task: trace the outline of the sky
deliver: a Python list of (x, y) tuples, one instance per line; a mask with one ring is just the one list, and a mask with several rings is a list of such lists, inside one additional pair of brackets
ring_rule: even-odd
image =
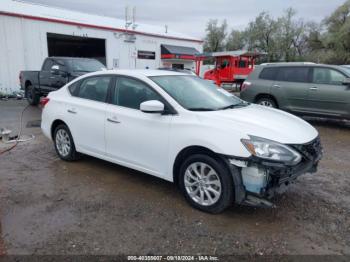
[(230, 28), (237, 29), (244, 29), (260, 12), (265, 11), (269, 12), (273, 17), (277, 17), (281, 15), (286, 8), (291, 7), (297, 10), (297, 17), (309, 21), (314, 21), (319, 22), (329, 15), (339, 6), (345, 2), (345, 0), (169, 0), (67, 0), (24, 0), (26, 1), (55, 6), (96, 14), (114, 17), (124, 19), (126, 6), (136, 6), (137, 11), (136, 22), (163, 26), (168, 25), (169, 29), (183, 33), (196, 38), (204, 38), (206, 25), (209, 19), (217, 19), (221, 20), (226, 19)]

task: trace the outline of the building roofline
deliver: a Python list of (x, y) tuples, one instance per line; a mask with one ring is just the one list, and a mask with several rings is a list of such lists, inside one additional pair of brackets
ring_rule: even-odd
[(169, 39), (187, 41), (192, 42), (203, 43), (203, 41), (202, 40), (186, 38), (172, 36), (168, 36), (162, 35), (143, 32), (135, 30), (131, 30), (119, 28), (113, 28), (115, 27), (97, 25), (85, 23), (71, 21), (45, 17), (35, 16), (17, 13), (12, 12), (0, 11), (0, 15), (15, 17), (39, 21), (44, 21), (48, 22), (64, 24), (68, 25), (85, 27), (104, 30), (116, 32), (132, 33), (133, 34), (149, 36), (160, 38), (164, 38)]

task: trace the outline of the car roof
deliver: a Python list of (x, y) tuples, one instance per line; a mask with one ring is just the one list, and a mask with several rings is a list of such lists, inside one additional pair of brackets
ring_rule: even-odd
[(266, 68), (276, 68), (276, 69), (280, 68), (291, 67), (295, 68), (302, 67), (311, 67), (316, 68), (314, 67), (323, 68), (329, 68), (334, 69), (341, 72), (350, 78), (350, 73), (349, 68), (345, 67), (346, 66), (332, 65), (325, 64), (307, 63), (295, 63), (291, 62), (293, 63), (269, 63), (258, 65), (256, 65), (254, 71), (247, 78), (251, 80), (259, 78), (259, 74)]
[(262, 63), (261, 66), (299, 66), (312, 65), (316, 65), (316, 63), (310, 62), (275, 62), (269, 63), (270, 62), (266, 63)]
[(261, 68), (261, 69), (269, 67), (320, 67), (331, 68), (339, 70), (348, 74), (349, 73), (345, 70), (346, 68), (346, 67), (338, 65), (321, 64), (313, 63), (307, 63), (309, 62), (303, 63), (296, 63), (293, 62), (289, 63), (274, 63), (257, 65), (257, 67)]
[(90, 76), (95, 75), (115, 74), (131, 76), (140, 77), (144, 77), (144, 76), (148, 77), (153, 76), (177, 76), (175, 75), (184, 76), (191, 76), (187, 73), (178, 72), (174, 71), (162, 70), (139, 69), (115, 69), (111, 70), (105, 70), (92, 73), (89, 73)]
[(299, 63), (297, 62), (292, 62), (288, 63), (286, 62), (284, 63), (267, 63), (259, 65), (256, 65), (263, 68), (266, 67), (325, 67), (338, 68), (338, 69), (342, 67), (338, 65), (320, 64), (308, 62), (303, 62)]
[(95, 60), (97, 61), (98, 60), (93, 58), (77, 57), (65, 57), (61, 56), (63, 57), (59, 56), (51, 56), (47, 58), (56, 59), (71, 60)]

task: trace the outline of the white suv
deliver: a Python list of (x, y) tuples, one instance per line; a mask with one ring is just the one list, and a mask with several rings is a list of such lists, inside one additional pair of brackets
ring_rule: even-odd
[(281, 111), (247, 103), (206, 81), (200, 78), (186, 74), (161, 70), (121, 70), (92, 73), (79, 78), (43, 99), (42, 128), (45, 135), (53, 140), (57, 153), (61, 159), (69, 161), (75, 160), (80, 153), (86, 154), (144, 172), (176, 183), (180, 188), (191, 205), (201, 210), (213, 213), (221, 212), (233, 203), (260, 206), (273, 206), (269, 200), (280, 186), (288, 184), (301, 174), (315, 171), (322, 154), (318, 133), (312, 126), (299, 118)]

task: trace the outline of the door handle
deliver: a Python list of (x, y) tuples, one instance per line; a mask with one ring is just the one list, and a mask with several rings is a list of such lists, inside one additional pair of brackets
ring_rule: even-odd
[(318, 87), (310, 87), (312, 88), (308, 88), (313, 91), (317, 91), (318, 89)]
[(78, 113), (74, 110), (76, 109), (68, 109), (67, 112), (72, 114), (76, 114)]
[(117, 124), (121, 123), (121, 122), (115, 119), (109, 118), (107, 118), (107, 121), (113, 123)]
[(272, 86), (276, 88), (281, 88), (281, 86), (276, 84)]

